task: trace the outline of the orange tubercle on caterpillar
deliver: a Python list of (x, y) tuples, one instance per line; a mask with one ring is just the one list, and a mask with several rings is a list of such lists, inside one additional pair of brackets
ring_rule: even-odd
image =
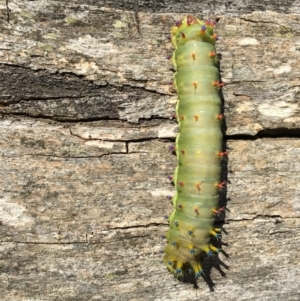
[(187, 17), (187, 21), (186, 21), (188, 26), (190, 26), (194, 24), (198, 24), (198, 22), (197, 18), (193, 17), (195, 16), (189, 15)]
[(214, 81), (213, 84), (214, 86), (220, 89), (221, 88), (223, 88), (224, 84), (223, 82), (218, 81)]
[(213, 34), (212, 38), (215, 40), (219, 39), (218, 38), (216, 34)]
[(225, 211), (225, 207), (221, 207), (223, 208), (215, 209), (212, 210), (214, 215), (219, 216), (221, 216), (219, 215)]
[(224, 151), (219, 151), (217, 155), (219, 156), (217, 157), (221, 157), (219, 158), (224, 159), (222, 158), (228, 155), (228, 152), (226, 151), (222, 152)]
[(208, 26), (214, 27), (216, 22), (215, 21), (207, 20), (206, 19), (205, 24)]
[(219, 120), (220, 120), (224, 119), (224, 115), (222, 114), (218, 114), (216, 118)]
[(219, 190), (225, 189), (224, 188), (225, 184), (226, 186), (226, 181), (223, 181), (223, 182), (216, 184), (216, 188)]

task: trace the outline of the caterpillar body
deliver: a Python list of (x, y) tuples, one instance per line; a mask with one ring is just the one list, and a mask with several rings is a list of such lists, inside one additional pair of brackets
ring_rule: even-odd
[(183, 276), (185, 266), (191, 266), (197, 278), (203, 273), (199, 258), (203, 251), (209, 256), (220, 250), (210, 243), (211, 235), (220, 238), (221, 228), (214, 228), (215, 213), (218, 213), (219, 192), (224, 186), (226, 182), (220, 182), (221, 174), (221, 159), (227, 153), (222, 150), (222, 141), (221, 120), (223, 116), (221, 112), (221, 102), (219, 90), (223, 85), (219, 80), (218, 60), (215, 48), (216, 35), (213, 30), (214, 22), (204, 22), (192, 16), (188, 16), (171, 28), (171, 41), (175, 49), (172, 58), (172, 62), (176, 70), (174, 77), (174, 85), (178, 94), (178, 100), (176, 108), (176, 117), (179, 124), (179, 131), (174, 149), (177, 155), (178, 165), (172, 178), (177, 192), (172, 199), (174, 210), (169, 217), (170, 227), (166, 235), (167, 243), (165, 248), (163, 261), (170, 271), (178, 277)]

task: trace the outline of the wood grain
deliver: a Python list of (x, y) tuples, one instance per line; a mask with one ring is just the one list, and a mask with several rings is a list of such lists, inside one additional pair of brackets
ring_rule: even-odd
[[(173, 51), (165, 37), (174, 21), (184, 16), (177, 11), (193, 11), (191, 4), (184, 6), (183, 2), (154, 1), (151, 9), (145, 1), (125, 3), (118, 9), (106, 1), (10, 1), (0, 4), (0, 115), (0, 184), (0, 300), (52, 300), (217, 300), (298, 300), (300, 292), (298, 281), (300, 274), (299, 248), (300, 210), (300, 173), (299, 106), (300, 16), (298, 3), (267, 4), (275, 11), (252, 11), (248, 5), (235, 1), (214, 11), (204, 0), (202, 17), (220, 18), (216, 30), (221, 37), (217, 47), (222, 56), (221, 67), (222, 78), (226, 85), (223, 90), (226, 119), (226, 135), (224, 141), (229, 150), (229, 160), (223, 162), (228, 183), (223, 201), (227, 203), (221, 252), (218, 257), (203, 259), (206, 277), (198, 280), (198, 289), (174, 279), (161, 263), (164, 242), (161, 238), (168, 228), (165, 218), (173, 209), (166, 197), (176, 191), (167, 179), (176, 166), (176, 158), (167, 150), (177, 135), (177, 125), (172, 118), (175, 110), (176, 95), (169, 83), (173, 75), (170, 62), (164, 58)], [(259, 1), (252, 5), (259, 10)]]

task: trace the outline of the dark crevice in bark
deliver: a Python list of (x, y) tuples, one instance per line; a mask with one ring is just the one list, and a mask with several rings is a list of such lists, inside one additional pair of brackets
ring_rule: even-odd
[[(32, 154), (28, 153), (23, 155), (24, 156), (43, 157), (50, 158), (70, 159), (87, 159), (100, 158), (105, 156), (116, 155), (123, 155), (129, 153), (125, 151), (123, 152), (113, 152), (105, 153), (100, 155), (88, 156), (89, 155), (85, 156), (64, 156), (45, 154), (47, 155), (39, 154)], [(9, 158), (9, 156), (4, 156), (7, 158)]]
[(140, 6), (136, 5), (134, 11), (134, 15), (137, 27), (138, 35), (139, 33), (139, 38), (142, 38), (140, 25), (139, 12), (139, 7)]
[(169, 224), (167, 223), (148, 223), (150, 224), (142, 225), (127, 226), (121, 227), (111, 227), (107, 226), (107, 229), (112, 230), (123, 230), (132, 229), (141, 228), (156, 227), (165, 226), (169, 226)]
[(292, 28), (286, 26), (275, 22), (269, 21), (258, 20), (254, 20), (242, 17), (240, 19), (245, 21), (248, 22), (260, 24), (273, 24), (283, 27), (292, 31), (293, 31)]
[(274, 219), (274, 223), (282, 223), (282, 221), (283, 217), (279, 215), (256, 215), (251, 218), (247, 218), (233, 219), (230, 218), (226, 219), (226, 222), (233, 222), (248, 221), (252, 221), (260, 218), (263, 219)]
[(254, 11), (266, 11), (266, 10), (285, 13), (291, 13), (291, 8), (293, 1), (262, 1), (254, 0), (246, 2), (237, 0), (220, 2), (204, 1), (163, 0), (117, 0), (119, 1), (103, 0), (99, 1), (93, 0), (85, 0), (85, 3), (94, 4), (101, 2), (101, 6), (130, 11), (134, 11), (138, 5), (139, 11), (144, 12), (169, 13), (175, 13), (179, 14), (186, 13), (193, 13), (201, 15), (201, 12), (213, 12), (218, 15), (227, 15), (240, 17), (242, 13), (247, 14), (251, 13)]
[[(233, 85), (237, 84), (246, 83), (264, 83), (268, 81), (264, 80), (244, 80), (242, 81), (233, 81), (226, 83), (225, 82), (225, 86)], [(233, 95), (237, 95), (239, 94), (235, 94)]]
[[(123, 87), (127, 88), (126, 87), (134, 89), (139, 89), (144, 91), (153, 93), (158, 95), (167, 96), (171, 96), (175, 94), (171, 93), (166, 93), (160, 92), (154, 89), (148, 89), (144, 87), (140, 87), (128, 84), (123, 84), (120, 86), (108, 84), (116, 88), (122, 89)], [(140, 83), (146, 83), (149, 81), (147, 80), (135, 80), (135, 82)]]
[[(300, 138), (300, 129), (278, 128), (272, 129), (266, 129), (259, 131), (256, 135), (242, 134), (228, 135), (224, 135), (224, 140), (248, 140), (252, 141), (265, 138), (272, 138), (276, 139), (285, 138)], [(52, 121), (56, 121), (62, 123), (85, 123), (101, 121), (105, 120), (110, 121), (120, 121), (125, 122), (129, 124), (134, 124), (139, 125), (138, 123), (132, 123), (125, 120), (121, 120), (118, 118), (111, 118), (107, 116), (91, 118), (79, 118), (77, 119), (73, 117), (59, 116), (36, 115), (14, 112), (16, 113), (1, 113), (3, 119), (3, 116), (12, 116), (29, 117), (35, 119), (42, 119)], [(132, 139), (103, 139), (103, 141), (118, 142), (142, 142), (157, 139), (165, 141), (174, 142), (176, 138), (174, 137), (169, 137), (159, 138), (155, 136), (151, 137)], [(171, 120), (171, 118), (167, 117), (156, 116), (152, 118), (140, 118), (139, 121), (158, 120)], [(85, 140), (102, 140), (99, 138), (93, 138), (85, 139), (81, 137), (70, 132), (72, 135), (76, 136)], [(141, 129), (143, 127), (140, 124)]]
[(143, 138), (139, 138), (133, 139), (135, 138), (127, 139), (110, 139), (92, 138), (84, 138), (79, 135), (72, 133), (72, 131), (70, 128), (70, 134), (83, 140), (87, 141), (94, 140), (98, 140), (108, 142), (123, 142), (127, 144), (132, 143), (137, 143), (150, 141), (155, 140), (163, 141), (168, 142), (171, 140), (167, 138), (148, 137)]
[(56, 121), (62, 123), (74, 123), (78, 122), (78, 123), (102, 121), (102, 120), (113, 121), (122, 121), (118, 118), (111, 118), (107, 116), (91, 118), (79, 118), (77, 119), (73, 117), (59, 116), (51, 116), (39, 114), (39, 115), (28, 114), (21, 112), (15, 112), (11, 113), (0, 113), (0, 116), (14, 116), (27, 117), (35, 119), (42, 119), (52, 121)]
[(171, 116), (165, 117), (163, 116), (153, 115), (149, 118), (139, 118), (139, 121), (155, 120), (173, 120), (175, 119)]
[(237, 97), (240, 96), (251, 98), (251, 95), (249, 95), (241, 93), (233, 93), (233, 95)]
[(226, 224), (234, 222), (249, 221), (253, 221), (257, 219), (264, 219), (264, 220), (268, 219), (272, 219), (272, 221), (276, 224), (280, 224), (284, 222), (284, 220), (292, 219), (297, 220), (295, 219), (300, 219), (300, 217), (296, 216), (292, 217), (284, 217), (280, 215), (256, 215), (250, 218), (246, 218), (234, 219), (230, 218), (226, 220), (225, 224)]
[(22, 241), (18, 241), (9, 240), (5, 241), (0, 241), (0, 244), (11, 243), (28, 244), (45, 245), (61, 245), (78, 244), (85, 244), (88, 242), (84, 241), (80, 241), (62, 242), (38, 242)]
[[(14, 102), (10, 102), (2, 103), (1, 105), (4, 107), (8, 107), (12, 104), (18, 104), (25, 101), (27, 102), (30, 101), (37, 101), (54, 100), (52, 101), (63, 99), (80, 99), (84, 97), (80, 95), (76, 96), (65, 95), (61, 95), (56, 97), (55, 96), (45, 97), (36, 97), (32, 96), (28, 97), (24, 97), (17, 100), (14, 100)], [(100, 95), (96, 95), (90, 94), (89, 97), (96, 97)]]
[[(12, 116), (28, 117), (34, 119), (41, 119), (63, 123), (89, 123), (106, 120), (107, 121), (118, 121), (123, 122), (129, 124), (135, 125), (135, 127), (144, 127), (139, 123), (141, 122), (145, 121), (166, 120), (172, 120), (172, 118), (168, 117), (157, 116), (153, 116), (150, 118), (140, 118), (138, 123), (132, 122), (127, 121), (122, 119), (109, 117), (107, 116), (91, 118), (74, 118), (63, 116), (54, 116), (46, 115), (38, 114), (40, 115), (27, 114), (23, 112), (3, 113), (3, 111), (0, 115), (1, 119), (5, 117), (14, 117)], [(170, 141), (174, 141), (175, 137), (171, 137), (169, 138), (162, 138)], [(148, 139), (161, 139), (157, 137), (156, 137), (152, 137)], [(138, 141), (133, 139), (131, 140), (130, 138), (130, 141), (136, 141)], [(119, 140), (121, 141), (129, 141), (129, 140)], [(118, 140), (109, 140), (111, 141), (118, 141)], [(93, 140), (92, 138), (90, 139), (86, 139), (89, 140)], [(101, 140), (99, 139), (93, 139), (96, 140)]]
[[(13, 67), (19, 68), (32, 71), (32, 72), (37, 73), (42, 71), (44, 72), (48, 70), (45, 68), (38, 68), (34, 69), (31, 67), (25, 66), (20, 64), (10, 63), (1, 62), (0, 66)], [(80, 79), (83, 79), (87, 76), (80, 74), (78, 74), (74, 72), (68, 71), (58, 71), (58, 70), (54, 72), (47, 71), (51, 75), (62, 75), (62, 76), (66, 75), (70, 75), (75, 76)], [(85, 80), (91, 83), (94, 83), (90, 80)], [(103, 70), (105, 70), (104, 68)]]
[[(19, 240), (13, 241), (15, 240), (0, 241), (0, 244), (9, 244), (14, 243), (18, 244), (31, 245), (62, 245), (81, 244), (86, 244), (93, 245), (115, 243), (115, 241), (111, 241), (107, 240), (103, 241), (103, 240), (94, 241), (90, 241), (89, 238), (90, 238), (87, 233), (85, 236), (85, 240), (83, 241), (71, 241), (67, 242), (65, 241), (51, 242), (47, 242), (39, 241), (41, 242), (27, 241), (17, 241)], [(137, 235), (133, 236), (127, 237), (122, 237), (122, 240), (128, 239), (141, 238), (149, 237), (149, 235)]]
[(275, 129), (265, 129), (260, 131), (255, 135), (252, 136), (250, 135), (239, 134), (235, 135), (229, 135), (225, 136), (225, 139), (230, 140), (254, 140), (266, 138), (300, 138), (300, 129), (299, 129), (277, 128)]
[(6, 0), (6, 4), (7, 18), (7, 22), (10, 23), (10, 15), (9, 2), (10, 1)]

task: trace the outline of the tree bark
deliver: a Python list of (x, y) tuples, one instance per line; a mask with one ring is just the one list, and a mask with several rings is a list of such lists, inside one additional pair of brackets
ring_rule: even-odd
[[(0, 300), (135, 300), (265, 300), (299, 300), (300, 254), (300, 188), (300, 133), (299, 103), (300, 99), (300, 6), (298, 1), (269, 1), (265, 6), (258, 0), (249, 5), (243, 1), (222, 2), (219, 6), (208, 1), (186, 3), (182, 1), (24, 1), (9, 0), (0, 4), (0, 65), (0, 149), (1, 153), (0, 230)], [(170, 84), (174, 71), (166, 57), (174, 51), (166, 38), (173, 23), (188, 13), (195, 13), (197, 17), (218, 19), (216, 31), (220, 37), (216, 49), (222, 56), (220, 71), (225, 85), (223, 92), (226, 120), (224, 142), (229, 151), (228, 161), (223, 161), (223, 172), (229, 183), (220, 201), (226, 206), (226, 214), (216, 219), (216, 223), (223, 224), (222, 253), (212, 258), (202, 257), (205, 276), (194, 283), (183, 283), (174, 278), (161, 263), (165, 243), (161, 238), (169, 228), (164, 216), (172, 212), (172, 208), (166, 197), (176, 191), (166, 178), (175, 171), (176, 159), (167, 149), (177, 136), (177, 125), (172, 117), (175, 111), (176, 93)]]

